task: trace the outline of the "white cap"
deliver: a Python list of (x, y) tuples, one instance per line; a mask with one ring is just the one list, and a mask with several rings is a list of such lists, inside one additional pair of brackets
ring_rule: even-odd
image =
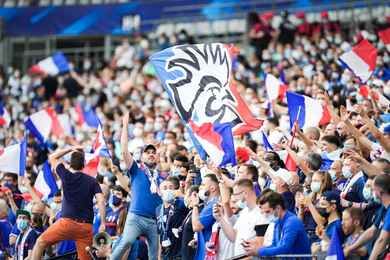
[(291, 185), (292, 183), (293, 178), (291, 173), (285, 169), (282, 168), (277, 171), (276, 172), (276, 176), (281, 178), (287, 185)]

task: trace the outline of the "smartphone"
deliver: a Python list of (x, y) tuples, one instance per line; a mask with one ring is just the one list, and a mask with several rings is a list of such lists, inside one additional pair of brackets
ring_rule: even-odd
[(257, 225), (254, 227), (256, 234), (257, 237), (264, 237), (265, 234), (268, 227), (268, 224), (264, 224), (262, 225)]
[(241, 254), (227, 259), (228, 260), (236, 260), (243, 259), (249, 256), (246, 254)]

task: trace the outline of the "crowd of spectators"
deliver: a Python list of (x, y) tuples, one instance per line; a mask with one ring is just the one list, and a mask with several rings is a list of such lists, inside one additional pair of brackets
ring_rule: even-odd
[[(11, 127), (0, 129), (0, 140), (3, 147), (21, 141), (25, 136), (24, 120), (29, 115), (45, 107), (53, 107), (57, 113), (69, 119), (71, 125), (62, 138), (52, 136), (46, 146), (39, 145), (32, 135), (28, 137), (25, 177), (5, 172), (1, 173), (0, 206), (0, 249), (3, 255), (12, 256), (16, 259), (33, 259), (32, 252), (42, 232), (59, 220), (64, 204), (64, 193), (60, 191), (51, 198), (41, 197), (34, 188), (36, 178), (51, 153), (67, 147), (82, 146), (85, 152), (90, 150), (96, 130), (84, 124), (77, 124), (77, 104), (86, 104), (93, 108), (103, 125), (103, 131), (112, 159), (102, 158), (99, 163), (97, 179), (106, 204), (105, 219), (101, 219), (96, 199), (92, 224), (94, 234), (99, 232), (102, 222), (113, 241), (112, 247), (99, 248), (94, 254), (113, 259), (179, 259), (228, 259), (237, 255), (266, 256), (304, 254), (326, 256), (333, 233), (337, 232), (347, 259), (383, 259), (388, 250), (390, 235), (390, 138), (390, 82), (390, 49), (377, 36), (378, 30), (388, 27), (389, 23), (373, 26), (369, 31), (362, 28), (345, 30), (337, 22), (330, 22), (326, 13), (321, 14), (322, 22), (307, 23), (304, 13), (297, 13), (300, 24), (288, 22), (291, 15), (283, 12), (280, 16), (283, 21), (277, 28), (271, 25), (274, 14), (267, 13), (260, 15), (252, 14), (248, 34), (249, 46), (240, 45), (245, 52), (238, 57), (233, 66), (234, 77), (238, 82), (238, 89), (254, 116), (265, 119), (262, 129), (235, 138), (238, 166), (219, 168), (200, 159), (183, 125), (148, 60), (153, 51), (146, 36), (130, 44), (127, 38), (116, 49), (112, 59), (98, 67), (86, 60), (82, 66), (74, 66), (69, 73), (53, 77), (25, 72), (15, 69), (3, 69), (0, 75), (1, 100), (12, 117)], [(328, 125), (297, 130), (293, 144), (285, 100), (268, 103), (263, 80), (267, 72), (283, 79), (289, 90), (320, 100), (329, 107), (332, 119)], [(378, 50), (377, 66), (367, 86), (373, 91), (367, 96), (359, 91), (360, 84), (351, 72), (341, 67), (337, 60), (342, 53), (363, 38), (371, 41)], [(183, 30), (173, 38), (162, 34), (157, 41), (160, 49), (173, 45), (196, 42)], [(67, 240), (47, 248), (44, 253), (46, 257), (59, 256), (76, 250), (75, 241)], [(64, 174), (73, 174), (52, 166), (58, 186), (65, 188), (62, 182)], [(297, 171), (287, 171), (285, 162), (288, 153), (298, 165)], [(274, 150), (266, 151), (262, 142), (262, 132), (267, 136)], [(375, 99), (374, 90), (382, 94), (386, 99)]]

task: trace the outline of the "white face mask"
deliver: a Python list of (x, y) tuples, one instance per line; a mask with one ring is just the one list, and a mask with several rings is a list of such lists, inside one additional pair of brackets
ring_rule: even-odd
[(272, 214), (263, 214), (265, 215), (266, 223), (270, 223), (274, 222), (278, 219), (275, 215), (271, 213)]
[(19, 186), (19, 189), (21, 193), (27, 193), (29, 190), (24, 186)]
[(200, 189), (198, 194), (199, 198), (204, 201), (207, 201), (209, 194), (210, 193), (206, 190), (204, 189)]
[(146, 123), (144, 126), (144, 130), (147, 132), (152, 132), (154, 129), (154, 127), (152, 123)]
[(154, 130), (157, 131), (161, 131), (163, 128), (163, 124), (158, 122), (157, 121), (154, 125)]
[(134, 127), (133, 133), (134, 137), (137, 137), (138, 138), (143, 136), (143, 130), (141, 128), (137, 127), (135, 129)]
[(61, 205), (62, 204), (53, 202), (50, 204), (50, 208), (56, 213), (61, 210)]
[(343, 176), (348, 179), (352, 176), (352, 173), (350, 167), (346, 166), (343, 166), (342, 171)]

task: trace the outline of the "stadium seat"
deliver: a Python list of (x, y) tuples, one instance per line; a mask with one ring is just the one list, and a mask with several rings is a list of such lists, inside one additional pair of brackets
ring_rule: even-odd
[(75, 5), (77, 2), (77, 0), (65, 0), (65, 5)]
[(53, 1), (53, 5), (60, 6), (58, 5), (63, 5), (63, 0), (53, 0), (52, 3)]
[(15, 2), (14, 0), (6, 0), (4, 3), (4, 7), (14, 7), (16, 3)]
[(51, 4), (51, 1), (49, 0), (40, 0), (39, 3), (40, 6), (47, 6)]

